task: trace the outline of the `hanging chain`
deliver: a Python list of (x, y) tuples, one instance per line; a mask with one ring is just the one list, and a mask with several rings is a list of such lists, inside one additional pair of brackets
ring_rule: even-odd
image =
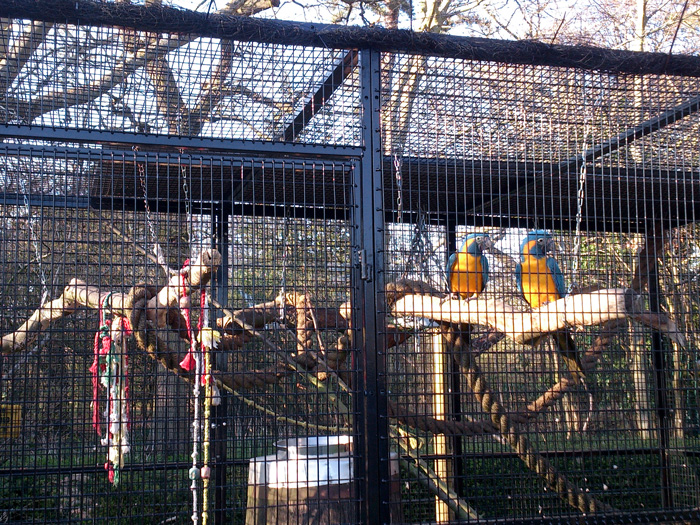
[[(42, 288), (41, 305), (45, 304), (49, 296), (48, 280), (45, 273), (42, 261), (40, 243), (36, 234), (34, 226), (35, 219), (31, 216), (31, 207), (27, 195), (27, 181), (19, 175), (18, 180), (23, 197), (32, 248), (36, 259)], [(14, 374), (18, 368), (28, 361), (29, 357), (33, 355), (40, 348), (47, 342), (50, 337), (50, 333), (48, 330), (37, 343), (36, 342), (31, 350), (22, 353), (12, 366), (5, 370), (0, 378), (0, 399), (4, 400), (7, 396), (7, 386), (11, 384)], [(32, 173), (28, 168), (25, 172)]]
[[(583, 153), (582, 158), (582, 164), (580, 170), (579, 182), (577, 196), (577, 207), (575, 233), (573, 250), (574, 256), (572, 274), (575, 280), (578, 280), (578, 275), (580, 263), (581, 230), (582, 214), (583, 206), (585, 195), (585, 186), (587, 175), (587, 164)], [(578, 285), (573, 279), (569, 288), (569, 294)]]
[(184, 153), (184, 149), (180, 148), (180, 156), (179, 160), (185, 204), (187, 227), (187, 242), (191, 244), (193, 239), (192, 224), (191, 206), (189, 192), (189, 186), (188, 181), (189, 177), (187, 168), (182, 161)]
[[(26, 213), (31, 243), (37, 263), (41, 286), (42, 295), (40, 304), (44, 304), (49, 296), (48, 281), (43, 266), (40, 244), (34, 227), (35, 219), (32, 215), (30, 205), (27, 194), (28, 194), (27, 181), (19, 174), (18, 179), (21, 191), (23, 196), (24, 206)], [(32, 173), (28, 169), (26, 173)]]
[[(584, 117), (583, 138), (582, 152), (580, 157), (581, 163), (579, 174), (577, 197), (577, 207), (575, 233), (573, 250), (574, 260), (573, 258), (572, 274), (573, 278), (569, 287), (569, 294), (578, 286), (578, 280), (580, 268), (581, 232), (581, 227), (584, 201), (585, 197), (585, 187), (587, 176), (586, 144), (588, 135), (591, 133), (593, 113), (597, 105), (601, 102), (602, 93), (592, 106), (588, 106)], [(592, 144), (594, 139), (591, 139)]]
[(286, 277), (288, 265), (289, 251), (289, 245), (287, 242), (290, 226), (290, 218), (286, 215), (284, 218), (283, 241), (282, 267), (281, 280), (281, 288), (280, 292), (281, 300), (279, 308), (279, 320), (280, 324), (284, 325), (286, 315), (285, 311), (286, 297)]
[(400, 225), (403, 221), (403, 214), (402, 191), (402, 181), (401, 166), (402, 164), (401, 159), (396, 152), (394, 155), (394, 164), (395, 176), (397, 188), (397, 202), (398, 222)]
[(148, 195), (147, 188), (144, 165), (137, 160), (137, 154), (139, 150), (138, 146), (134, 146), (132, 149), (134, 152), (134, 161), (137, 167), (138, 174), (143, 196), (144, 205), (146, 213), (146, 220), (152, 242), (157, 244), (157, 239), (155, 230), (148, 201)]

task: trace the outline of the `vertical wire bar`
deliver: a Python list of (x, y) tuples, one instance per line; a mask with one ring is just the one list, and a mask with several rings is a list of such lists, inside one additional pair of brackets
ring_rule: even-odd
[[(212, 445), (214, 489), (214, 525), (222, 525), (228, 522), (226, 513), (227, 503), (227, 467), (228, 463), (227, 452), (228, 407), (230, 394), (224, 389), (220, 389), (220, 405), (212, 407)], [(228, 196), (223, 201), (220, 209), (216, 210), (213, 220), (213, 238), (222, 257), (221, 265), (213, 278), (212, 293), (216, 295), (219, 304), (228, 304), (228, 277), (229, 273), (230, 237), (229, 226), (231, 218), (231, 210), (226, 207)], [(224, 373), (228, 372), (228, 355), (224, 352), (216, 352), (215, 357), (215, 365), (218, 370)], [(221, 180), (223, 188), (223, 175)]]

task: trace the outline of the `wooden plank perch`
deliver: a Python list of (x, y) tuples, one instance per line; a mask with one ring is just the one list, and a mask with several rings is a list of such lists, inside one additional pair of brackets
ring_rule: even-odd
[(628, 317), (664, 333), (672, 340), (682, 346), (686, 346), (686, 340), (683, 334), (679, 332), (675, 323), (665, 314), (642, 311), (640, 307), (641, 297), (631, 289), (621, 288), (611, 288), (588, 293), (571, 295), (529, 311), (523, 311), (501, 300), (480, 298), (465, 300), (422, 294), (411, 294), (398, 298), (392, 307), (392, 314), (398, 317), (421, 317), (448, 323), (465, 323), (489, 326), (505, 334), (518, 343), (527, 343), (539, 336), (572, 326), (588, 326), (599, 325), (607, 321)]

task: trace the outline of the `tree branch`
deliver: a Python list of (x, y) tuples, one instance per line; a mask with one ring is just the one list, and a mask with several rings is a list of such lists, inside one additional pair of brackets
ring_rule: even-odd
[[(127, 316), (127, 293), (115, 293), (102, 290), (98, 287), (89, 285), (78, 279), (72, 279), (65, 288), (61, 296), (41, 306), (15, 331), (2, 337), (1, 354), (7, 354), (20, 351), (41, 331), (47, 328), (52, 322), (72, 314), (81, 306), (97, 310), (109, 294), (108, 308), (116, 315)], [(168, 328), (168, 315), (171, 309), (178, 306), (182, 291), (181, 276), (178, 274), (170, 278), (167, 284), (147, 303), (147, 317), (159, 330)], [(206, 285), (211, 278), (213, 270), (221, 264), (221, 256), (217, 250), (206, 250), (189, 266), (185, 283), (191, 288), (198, 288)]]
[[(5, 93), (15, 80), (23, 67), (31, 57), (34, 52), (42, 43), (46, 35), (53, 25), (39, 21), (33, 21), (29, 27), (16, 42), (0, 59), (0, 93)], [(11, 24), (7, 30), (3, 30), (3, 38), (5, 47), (9, 47), (9, 38), (6, 38), (6, 33), (11, 30)]]
[(626, 317), (634, 319), (646, 325), (664, 332), (670, 339), (682, 346), (686, 346), (685, 336), (678, 331), (675, 323), (664, 314), (641, 311), (638, 306), (640, 297), (631, 289), (613, 288), (583, 294), (571, 295), (530, 311), (522, 311), (501, 300), (493, 299), (473, 299), (469, 300), (447, 299), (433, 295), (407, 295), (398, 299), (391, 310), (394, 316), (422, 317), (442, 322), (477, 324), (491, 327), (505, 334), (518, 343), (527, 343), (542, 335), (564, 329), (570, 326), (591, 326)]

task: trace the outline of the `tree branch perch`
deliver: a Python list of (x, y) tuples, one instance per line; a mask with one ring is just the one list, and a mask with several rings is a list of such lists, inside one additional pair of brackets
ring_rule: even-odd
[(662, 332), (675, 342), (682, 346), (688, 345), (684, 335), (678, 331), (676, 324), (665, 314), (642, 311), (640, 305), (640, 296), (630, 289), (620, 288), (610, 288), (582, 294), (571, 295), (529, 311), (523, 311), (501, 300), (480, 298), (467, 300), (462, 300), (422, 294), (411, 294), (398, 298), (392, 307), (392, 314), (399, 317), (421, 317), (454, 324), (461, 323), (476, 324), (490, 327), (504, 333), (516, 342), (523, 344), (545, 334), (564, 329), (570, 326), (588, 326), (599, 325), (605, 322), (628, 317)]

